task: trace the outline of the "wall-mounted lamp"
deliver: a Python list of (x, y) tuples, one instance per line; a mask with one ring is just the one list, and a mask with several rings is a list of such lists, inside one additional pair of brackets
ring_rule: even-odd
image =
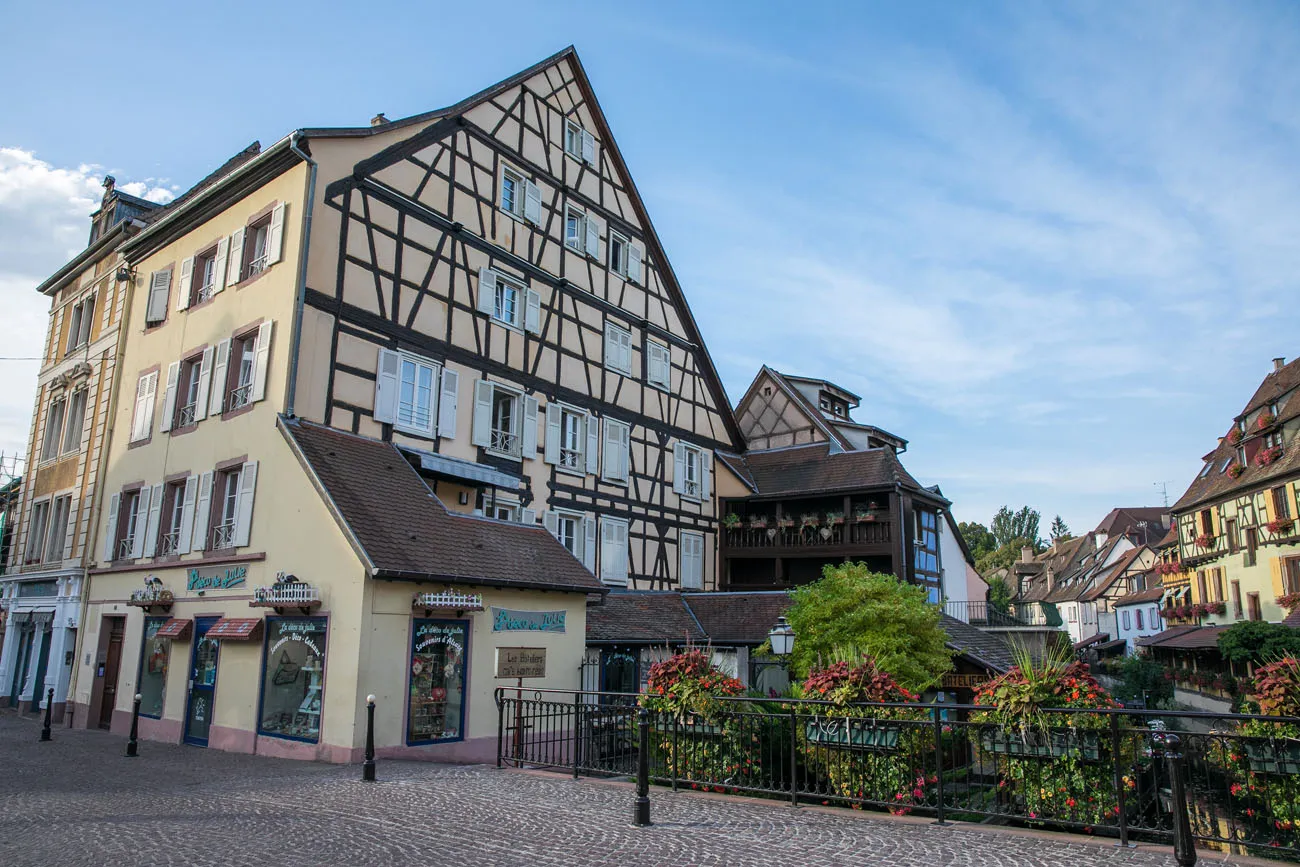
[(126, 266), (121, 266), (116, 273), (116, 282), (121, 283), (133, 280), (135, 276), (134, 270)]

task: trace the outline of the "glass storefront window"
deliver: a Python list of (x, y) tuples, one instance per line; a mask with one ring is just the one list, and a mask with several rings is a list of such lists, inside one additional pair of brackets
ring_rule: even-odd
[(264, 662), (260, 734), (310, 741), (319, 741), (321, 719), (327, 619), (323, 617), (268, 618)]
[(465, 666), (468, 641), (468, 625), (465, 621), (416, 618), (414, 622), (410, 677), (407, 744), (416, 744), (462, 739), (465, 707)]
[(169, 639), (156, 637), (156, 633), (170, 619), (167, 617), (146, 617), (144, 627), (138, 682), (138, 692), (142, 697), (140, 715), (156, 719), (162, 717), (165, 695), (165, 689), (171, 642)]

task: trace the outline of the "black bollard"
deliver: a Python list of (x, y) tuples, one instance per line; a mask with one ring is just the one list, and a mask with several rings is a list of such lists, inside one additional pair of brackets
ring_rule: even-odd
[(1180, 747), (1180, 739), (1175, 734), (1166, 734), (1164, 752), (1170, 777), (1173, 818), (1174, 846), (1175, 862), (1182, 867), (1191, 867), (1197, 863), (1197, 856), (1188, 813), (1184, 780), (1184, 757)]
[(135, 694), (133, 702), (133, 712), (130, 733), (126, 748), (125, 757), (138, 757), (138, 731), (139, 717), (142, 698), (141, 694)]
[(652, 823), (650, 818), (649, 783), (649, 734), (650, 724), (648, 710), (643, 707), (638, 710), (638, 759), (636, 789), (636, 798), (634, 804), (634, 825), (640, 827), (650, 826)]
[(374, 740), (374, 716), (376, 699), (374, 695), (367, 695), (367, 728), (365, 754), (365, 760), (363, 764), (363, 781), (376, 782), (376, 770)]
[(48, 689), (43, 728), (40, 737), (40, 741), (45, 742), (52, 740), (51, 726), (52, 722), (52, 709), (54, 689)]

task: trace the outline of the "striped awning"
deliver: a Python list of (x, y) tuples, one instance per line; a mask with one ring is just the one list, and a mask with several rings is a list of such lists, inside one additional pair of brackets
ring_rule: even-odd
[(193, 622), (191, 619), (179, 618), (171, 618), (159, 628), (155, 635), (158, 638), (164, 638), (176, 640), (183, 640), (188, 638), (190, 634)]
[(263, 620), (259, 618), (221, 618), (206, 633), (207, 638), (222, 640), (252, 640), (260, 638)]

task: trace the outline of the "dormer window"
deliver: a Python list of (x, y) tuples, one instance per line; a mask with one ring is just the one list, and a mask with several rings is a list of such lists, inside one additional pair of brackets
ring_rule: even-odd
[(821, 409), (828, 411), (831, 409), (831, 404), (828, 398), (822, 397), (820, 400), (820, 405)]

